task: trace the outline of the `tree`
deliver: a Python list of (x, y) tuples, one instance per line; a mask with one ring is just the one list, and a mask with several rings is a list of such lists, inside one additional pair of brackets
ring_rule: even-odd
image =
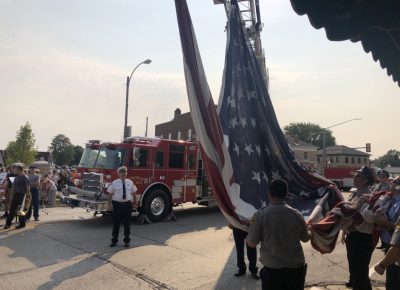
[(84, 148), (78, 145), (75, 145), (73, 149), (74, 153), (73, 156), (73, 160), (71, 165), (78, 165), (82, 156), (84, 149)]
[(16, 162), (20, 162), (25, 164), (29, 164), (33, 162), (36, 158), (37, 152), (34, 147), (35, 147), (35, 140), (31, 125), (28, 121), (23, 127), (22, 125), (17, 133), (15, 141), (10, 141), (6, 148), (6, 160), (7, 164), (11, 164)]
[(323, 137), (325, 131), (325, 147), (332, 146), (336, 145), (335, 137), (332, 136), (332, 131), (325, 129), (321, 127), (317, 124), (300, 122), (294, 122), (284, 127), (284, 133), (292, 137), (296, 137), (300, 140), (310, 143), (320, 148), (323, 148)]
[(375, 163), (377, 167), (384, 168), (388, 166), (389, 165), (392, 167), (400, 167), (400, 151), (394, 150), (396, 149), (391, 149), (384, 155), (380, 157), (373, 161), (373, 163)]
[(69, 138), (62, 134), (58, 134), (52, 139), (51, 144), (49, 148), (52, 153), (52, 155), (54, 162), (58, 165), (71, 165), (74, 157), (74, 147), (71, 142)]

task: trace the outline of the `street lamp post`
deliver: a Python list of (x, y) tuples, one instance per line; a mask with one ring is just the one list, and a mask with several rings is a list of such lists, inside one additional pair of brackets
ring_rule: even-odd
[(322, 157), (321, 172), (322, 176), (324, 174), (324, 170), (326, 162), (326, 137), (327, 129), (329, 129), (346, 123), (357, 120), (361, 120), (361, 118), (354, 118), (352, 119), (338, 123), (322, 129), (325, 131), (319, 132), (320, 135), (322, 132), (323, 136), (323, 152)]
[(124, 138), (125, 138), (129, 137), (128, 130), (127, 122), (128, 116), (128, 107), (129, 91), (129, 87), (131, 79), (135, 71), (140, 65), (145, 64), (150, 64), (151, 62), (151, 60), (150, 59), (146, 59), (140, 63), (135, 67), (130, 75), (131, 76), (127, 76), (126, 89), (126, 95), (125, 114), (124, 130), (123, 134)]

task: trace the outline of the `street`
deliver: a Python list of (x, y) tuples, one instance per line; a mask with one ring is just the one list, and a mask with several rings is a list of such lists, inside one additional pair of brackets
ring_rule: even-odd
[[(261, 282), (253, 279), (249, 276), (237, 278), (232, 275), (236, 270), (236, 257), (231, 230), (227, 226), (226, 221), (217, 208), (209, 208), (193, 205), (186, 205), (174, 209), (178, 221), (141, 225), (137, 225), (137, 218), (132, 218), (132, 244), (130, 248), (124, 248), (121, 239), (122, 227), (120, 233), (120, 241), (116, 248), (109, 248), (112, 224), (111, 217), (96, 217), (82, 209), (62, 207), (47, 208), (48, 216), (42, 209), (40, 213), (40, 222), (29, 222), (26, 228), (21, 230), (0, 230), (0, 289), (190, 289), (261, 289)], [(343, 286), (348, 277), (346, 254), (345, 247), (338, 242), (335, 250), (332, 254), (322, 255), (315, 251), (309, 243), (303, 245), (308, 265), (306, 283), (307, 289), (347, 289)], [(374, 289), (384, 289), (384, 278), (375, 274), (373, 281)], [(383, 255), (381, 251), (375, 250), (371, 266)], [(4, 220), (0, 220), (0, 227), (4, 226)]]

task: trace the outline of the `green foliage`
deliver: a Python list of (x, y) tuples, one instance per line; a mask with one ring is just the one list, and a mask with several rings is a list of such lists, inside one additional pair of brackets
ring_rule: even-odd
[(72, 165), (78, 165), (82, 156), (84, 149), (84, 148), (78, 145), (75, 145), (74, 148), (74, 153), (73, 158)]
[(332, 146), (336, 145), (335, 137), (332, 136), (332, 131), (325, 129), (321, 127), (317, 124), (300, 122), (294, 122), (284, 127), (284, 133), (289, 136), (296, 137), (301, 140), (308, 143), (312, 144), (320, 148), (323, 148), (323, 138), (325, 134), (325, 147)]
[(380, 157), (379, 157), (373, 161), (377, 167), (384, 168), (388, 166), (389, 165), (392, 167), (400, 167), (400, 151), (393, 149), (391, 149), (384, 155)]
[(20, 162), (25, 164), (29, 164), (35, 161), (36, 156), (37, 152), (34, 147), (35, 145), (35, 140), (31, 125), (27, 122), (23, 127), (22, 125), (17, 133), (15, 141), (10, 141), (6, 148), (6, 163), (9, 165), (16, 162)]
[(52, 153), (52, 156), (54, 161), (56, 165), (71, 165), (73, 161), (74, 157), (74, 145), (71, 143), (69, 138), (62, 134), (58, 134), (52, 139), (51, 144), (49, 148)]

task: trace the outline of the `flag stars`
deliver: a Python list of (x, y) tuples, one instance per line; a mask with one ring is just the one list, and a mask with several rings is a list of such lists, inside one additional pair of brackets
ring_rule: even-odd
[(237, 117), (230, 119), (230, 123), (229, 121), (230, 124), (230, 127), (234, 128), (239, 125), (237, 121)]
[(247, 122), (245, 117), (243, 118), (240, 117), (240, 123), (244, 129), (247, 125)]
[(261, 181), (260, 174), (257, 172), (252, 171), (253, 176), (252, 179), (252, 180), (256, 180), (260, 185)]
[(256, 126), (256, 119), (252, 117), (251, 120), (251, 124), (253, 127), (254, 129)]
[(251, 147), (251, 144), (247, 145), (249, 144), (245, 143), (245, 147), (244, 151), (246, 151), (249, 155), (250, 157), (251, 153), (254, 153), (254, 151)]
[(236, 151), (236, 153), (239, 157), (239, 146), (235, 143), (233, 150), (235, 153)]
[(266, 172), (263, 171), (262, 173), (263, 173), (262, 179), (264, 179), (268, 184), (269, 180), (268, 177), (266, 173)]

